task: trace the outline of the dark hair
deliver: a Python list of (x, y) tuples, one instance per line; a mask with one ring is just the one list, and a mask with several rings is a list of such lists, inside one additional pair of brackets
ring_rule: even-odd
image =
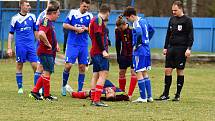
[(50, 6), (48, 6), (47, 13), (49, 15), (53, 12), (54, 12), (58, 11), (60, 7), (60, 3), (58, 1), (54, 0), (52, 0), (51, 2), (50, 0), (50, 4), (49, 2)]
[(85, 2), (86, 4), (90, 4), (91, 0), (81, 0), (81, 3)]
[(118, 19), (116, 21), (116, 25), (117, 27), (121, 25), (126, 23), (124, 19), (123, 20), (123, 15), (118, 16)]
[(136, 16), (137, 15), (136, 11), (134, 7), (128, 6), (125, 11), (124, 10), (123, 16), (128, 16), (135, 15)]
[(183, 9), (184, 10), (183, 2), (179, 0), (177, 0), (173, 2), (173, 5), (177, 5), (179, 9)]
[(25, 2), (28, 3), (30, 2), (27, 0), (20, 0), (19, 5), (20, 6), (24, 4)]
[(110, 12), (110, 7), (108, 5), (104, 4), (102, 5), (101, 5), (99, 9), (99, 13), (105, 13)]

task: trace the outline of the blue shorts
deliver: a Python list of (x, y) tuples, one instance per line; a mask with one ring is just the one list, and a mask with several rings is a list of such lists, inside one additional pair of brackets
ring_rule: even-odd
[(147, 56), (142, 55), (138, 56), (133, 56), (132, 59), (134, 70), (136, 72), (142, 72), (148, 70), (152, 69), (151, 68), (151, 61), (150, 56)]
[(103, 57), (103, 55), (94, 55), (96, 56), (92, 57), (93, 68), (93, 72), (97, 72), (107, 70), (105, 71), (109, 71), (109, 60), (108, 59)]
[(51, 73), (55, 72), (54, 71), (54, 69), (55, 59), (53, 55), (49, 55), (43, 54), (45, 55), (41, 55), (39, 56), (40, 62), (40, 63), (43, 67), (43, 70), (47, 71)]
[(32, 62), (37, 62), (38, 58), (36, 54), (36, 48), (34, 47), (20, 46), (16, 46), (15, 50), (16, 54), (16, 62), (23, 63), (27, 61)]
[(88, 47), (86, 46), (87, 47), (83, 46), (69, 45), (67, 45), (65, 57), (65, 61), (66, 63), (70, 63), (74, 64), (75, 63), (77, 58), (78, 58), (78, 63), (81, 64), (88, 64)]

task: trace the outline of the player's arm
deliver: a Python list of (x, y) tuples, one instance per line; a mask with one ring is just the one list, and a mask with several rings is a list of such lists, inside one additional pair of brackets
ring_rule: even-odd
[(155, 31), (153, 27), (149, 24), (148, 25), (148, 29), (149, 39), (150, 41), (153, 36)]
[(142, 29), (139, 27), (135, 28), (136, 30), (136, 40), (133, 46), (134, 46), (133, 49), (134, 51), (138, 49), (143, 43), (142, 36)]
[(95, 33), (96, 41), (96, 42), (100, 50), (101, 52), (102, 50), (103, 57), (108, 58), (109, 56), (109, 55), (105, 49), (104, 44), (103, 45), (101, 35), (99, 32)]
[(171, 35), (170, 24), (171, 20), (170, 18), (168, 25), (168, 27), (166, 37), (163, 51), (163, 55), (166, 55), (168, 46), (169, 44), (169, 39)]
[(12, 41), (14, 38), (14, 34), (13, 33), (9, 33), (8, 38), (8, 44), (7, 53), (9, 56), (10, 58), (12, 55), (12, 44), (11, 46)]
[(63, 28), (70, 30), (76, 31), (77, 33), (81, 33), (85, 31), (83, 28), (79, 28), (74, 26), (67, 23), (63, 23)]
[(120, 34), (119, 30), (115, 29), (115, 46), (117, 54), (117, 60), (119, 64), (119, 60), (121, 48)]
[(191, 55), (191, 48), (193, 44), (194, 39), (193, 34), (193, 24), (192, 19), (189, 19), (189, 21), (187, 23), (188, 37), (188, 47), (185, 53), (185, 56), (188, 57)]
[(52, 47), (48, 40), (46, 35), (44, 31), (39, 31), (38, 34), (40, 41), (41, 41), (50, 49), (52, 49)]

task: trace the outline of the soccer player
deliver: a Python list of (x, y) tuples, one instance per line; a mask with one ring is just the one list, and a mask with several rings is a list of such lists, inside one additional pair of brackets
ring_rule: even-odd
[(193, 44), (194, 39), (193, 34), (193, 26), (192, 19), (185, 15), (184, 14), (183, 4), (180, 0), (173, 2), (172, 9), (173, 16), (170, 18), (166, 36), (165, 45), (164, 44), (163, 54), (166, 55), (165, 68), (165, 75), (164, 82), (165, 84), (163, 93), (160, 97), (159, 100), (169, 100), (169, 91), (172, 81), (172, 72), (174, 68), (176, 68), (177, 76), (177, 89), (174, 100), (172, 101), (179, 101), (180, 99), (180, 95), (184, 82), (184, 70), (187, 56), (188, 57), (190, 57), (191, 53), (191, 48)]
[(119, 65), (119, 81), (118, 79), (120, 89), (124, 91), (125, 91), (126, 81), (126, 77), (125, 75), (128, 67), (130, 67), (131, 75), (130, 85), (128, 93), (129, 98), (131, 99), (132, 95), (136, 85), (137, 81), (136, 75), (133, 68), (132, 57), (132, 27), (130, 27), (128, 23), (124, 20), (122, 15), (120, 15), (117, 20), (116, 23), (117, 28), (115, 30), (115, 35), (116, 39), (115, 44), (117, 55), (117, 61)]
[[(56, 0), (48, 0), (47, 3), (47, 8), (39, 14), (38, 19), (37, 17), (36, 25), (38, 29), (39, 27), (39, 25), (45, 17), (47, 12), (47, 10), (49, 6), (53, 6), (53, 5), (58, 3), (60, 6), (60, 3)], [(34, 86), (36, 85), (38, 78), (41, 76), (43, 69), (42, 63), (41, 65), (39, 61), (40, 61), (39, 58), (38, 61), (36, 72), (34, 74)], [(38, 40), (38, 45), (36, 46), (39, 46), (39, 39), (37, 36)], [(44, 93), (42, 91), (39, 92)]]
[(107, 20), (110, 14), (110, 7), (109, 7), (106, 5), (101, 5), (100, 9), (99, 10), (98, 16), (95, 17), (91, 20), (89, 28), (91, 41), (92, 41), (92, 47), (90, 51), (90, 55), (92, 60), (93, 66), (93, 74), (91, 82), (91, 93), (92, 105), (98, 106), (107, 107), (108, 105), (101, 102), (100, 99), (103, 87), (106, 79), (108, 75), (109, 67), (109, 62), (108, 57), (109, 59), (108, 48), (108, 44), (106, 28), (104, 21), (105, 20)]
[[(128, 21), (132, 22), (133, 24), (133, 29), (132, 33), (133, 35), (132, 39), (133, 51), (133, 55), (132, 59), (134, 67), (134, 71), (136, 72), (138, 83), (139, 88), (140, 96), (138, 99), (133, 101), (134, 102), (151, 102), (153, 101), (151, 89), (151, 85), (149, 77), (147, 71), (151, 69), (150, 49), (149, 45), (149, 41), (152, 36), (154, 32), (154, 30), (150, 25), (145, 19), (138, 16), (137, 15), (136, 10), (132, 7), (127, 7), (125, 11), (124, 10), (124, 15)], [(147, 92), (147, 96), (146, 97), (146, 92)]]
[(31, 97), (33, 97), (37, 100), (41, 100), (43, 99), (39, 93), (38, 93), (41, 88), (44, 87), (44, 99), (50, 101), (57, 99), (57, 98), (50, 95), (50, 77), (51, 75), (54, 71), (54, 63), (56, 55), (56, 53), (59, 49), (57, 46), (56, 34), (54, 29), (53, 22), (58, 18), (60, 13), (59, 8), (60, 7), (58, 3), (56, 2), (53, 6), (49, 6), (46, 12), (46, 16), (41, 22), (39, 26), (39, 32), (38, 34), (40, 42), (39, 41), (39, 46), (37, 51), (38, 57), (39, 55), (40, 62), (43, 67), (43, 72), (41, 76), (39, 78), (36, 84), (31, 92), (32, 93), (28, 95)]
[(15, 40), (16, 63), (16, 79), (18, 87), (18, 92), (19, 94), (23, 94), (23, 84), (22, 86), (23, 80), (22, 72), (23, 64), (27, 61), (29, 61), (31, 64), (33, 71), (35, 72), (37, 65), (37, 60), (36, 49), (34, 44), (35, 40), (36, 28), (36, 18), (34, 14), (29, 13), (31, 7), (28, 1), (26, 0), (20, 0), (19, 4), (20, 8), (20, 12), (14, 16), (12, 17), (11, 22), (10, 29), (8, 37), (8, 48), (7, 52), (10, 57), (12, 56), (12, 52), (11, 43), (14, 38), (14, 33), (16, 33)]
[(76, 10), (74, 9), (71, 10), (66, 19), (64, 23), (63, 22), (63, 27), (68, 30), (68, 37), (66, 50), (65, 57), (65, 67), (63, 72), (62, 89), (62, 96), (66, 96), (66, 92), (65, 85), (67, 84), (69, 77), (69, 73), (72, 66), (76, 61), (77, 58), (78, 60), (78, 66), (79, 70), (78, 81), (78, 91), (81, 91), (83, 87), (85, 76), (85, 68), (88, 62), (87, 60), (88, 56), (88, 28), (90, 21), (91, 20), (93, 16), (91, 13), (87, 12), (89, 10), (90, 4), (90, 0), (81, 0), (80, 4), (80, 8)]
[[(110, 101), (129, 101), (129, 98), (127, 94), (119, 88), (114, 85), (111, 81), (107, 80), (106, 80), (104, 85), (102, 93), (101, 100)], [(67, 83), (66, 88), (67, 92), (68, 91), (72, 98), (86, 99), (87, 97), (91, 97), (91, 92), (89, 91), (83, 91), (77, 92), (73, 91), (73, 90)]]

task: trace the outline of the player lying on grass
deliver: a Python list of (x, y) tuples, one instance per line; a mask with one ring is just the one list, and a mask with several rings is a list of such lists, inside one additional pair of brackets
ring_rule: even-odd
[[(101, 100), (110, 101), (129, 101), (129, 99), (128, 95), (119, 88), (116, 87), (111, 81), (107, 80), (106, 80), (104, 85), (102, 93)], [(91, 97), (91, 91), (83, 91), (77, 92), (73, 91), (73, 89), (68, 85), (66, 85), (66, 90), (68, 91), (72, 98), (87, 99), (85, 98)]]

